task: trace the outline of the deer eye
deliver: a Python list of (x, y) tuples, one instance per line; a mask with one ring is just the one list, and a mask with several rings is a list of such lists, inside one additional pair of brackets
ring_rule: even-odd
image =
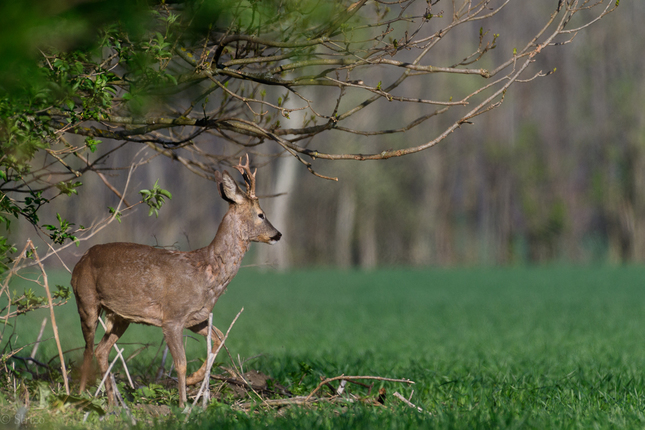
[(265, 219), (265, 215), (263, 213), (259, 213), (258, 216), (259, 218), (264, 220)]

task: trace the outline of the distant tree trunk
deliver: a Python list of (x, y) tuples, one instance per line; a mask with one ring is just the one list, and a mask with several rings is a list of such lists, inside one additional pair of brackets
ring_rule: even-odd
[[(634, 249), (633, 258), (635, 262), (641, 263), (645, 262), (645, 114), (641, 113), (638, 122), (636, 137), (633, 145), (635, 149), (633, 180), (634, 210), (635, 214), (634, 227)], [(641, 93), (645, 93), (645, 85), (641, 84)]]
[(376, 267), (378, 262), (378, 251), (376, 225), (376, 211), (369, 205), (360, 218), (358, 231), (359, 233), (359, 262), (362, 269), (372, 269)]
[(351, 267), (352, 263), (352, 247), (356, 208), (356, 197), (353, 189), (350, 184), (344, 184), (338, 195), (338, 202), (335, 233), (335, 262), (338, 267), (345, 268)]
[(416, 218), (416, 222), (411, 249), (411, 262), (418, 266), (438, 263), (436, 232), (438, 225), (439, 213), (441, 209), (441, 192), (444, 162), (442, 147), (438, 147), (419, 156), (423, 164), (422, 168), (418, 169), (420, 173), (422, 183), (419, 198), (418, 212)]
[(275, 185), (269, 194), (285, 194), (280, 196), (270, 199), (262, 203), (268, 216), (272, 223), (283, 235), (282, 239), (275, 246), (263, 246), (257, 247), (257, 264), (262, 265), (268, 264), (280, 270), (286, 270), (291, 267), (290, 248), (290, 243), (293, 241), (289, 234), (289, 219), (291, 203), (295, 190), (298, 168), (298, 161), (290, 157), (280, 158), (275, 167), (276, 177)]

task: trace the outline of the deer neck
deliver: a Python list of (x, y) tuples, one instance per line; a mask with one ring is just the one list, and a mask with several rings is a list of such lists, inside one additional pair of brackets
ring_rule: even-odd
[(216, 236), (208, 247), (210, 261), (212, 266), (219, 269), (219, 273), (222, 278), (226, 280), (232, 279), (240, 268), (241, 262), (250, 245), (250, 240), (246, 237), (243, 230), (240, 226), (239, 215), (233, 210), (228, 210), (219, 226)]

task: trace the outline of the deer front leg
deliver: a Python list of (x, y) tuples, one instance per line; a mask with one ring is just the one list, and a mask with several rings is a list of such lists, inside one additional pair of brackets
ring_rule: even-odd
[[(186, 383), (188, 385), (193, 385), (202, 381), (205, 376), (207, 365), (207, 359), (199, 369), (187, 378)], [(212, 352), (214, 353), (220, 345), (223, 334), (220, 330), (213, 326), (211, 332), (212, 346)], [(190, 330), (207, 338), (208, 336), (208, 320), (188, 328)]]
[(185, 351), (183, 343), (183, 327), (178, 324), (168, 326), (164, 326), (163, 331), (167, 345), (173, 358), (175, 370), (177, 374), (179, 394), (179, 406), (183, 408), (186, 401), (187, 401), (186, 388), (186, 360)]

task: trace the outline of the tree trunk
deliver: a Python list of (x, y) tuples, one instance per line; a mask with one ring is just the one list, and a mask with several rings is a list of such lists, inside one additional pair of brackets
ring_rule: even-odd
[(356, 199), (354, 191), (350, 184), (345, 184), (338, 195), (338, 204), (336, 218), (335, 241), (335, 261), (337, 266), (343, 268), (349, 268), (352, 264), (352, 243), (354, 227), (356, 207)]

